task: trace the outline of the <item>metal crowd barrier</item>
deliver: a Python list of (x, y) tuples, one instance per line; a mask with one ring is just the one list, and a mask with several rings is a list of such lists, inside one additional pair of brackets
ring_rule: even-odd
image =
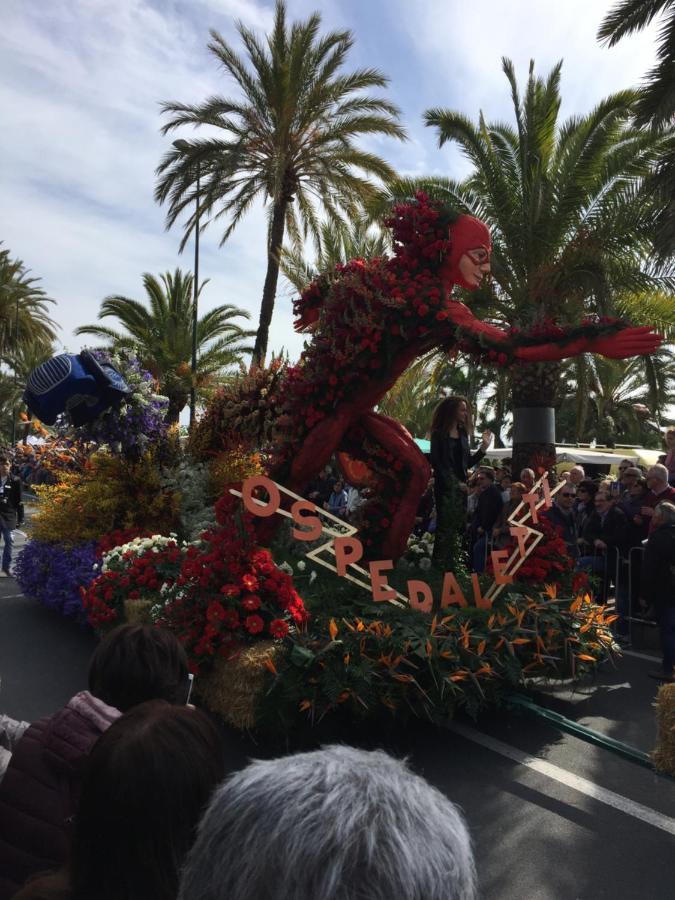
[[(644, 555), (644, 549), (641, 545), (631, 548), (627, 556), (622, 556), (616, 548), (611, 548), (611, 552), (592, 553), (594, 560), (602, 557), (604, 564), (601, 571), (595, 571), (591, 572), (601, 578), (601, 603), (606, 604), (609, 599), (610, 581), (614, 582), (614, 596), (615, 610), (618, 614), (621, 608), (622, 618), (628, 625), (628, 637), (632, 638), (633, 625), (652, 626), (656, 624), (653, 620), (635, 614), (635, 608), (639, 595), (634, 593), (634, 575), (636, 568), (640, 566)], [(636, 586), (639, 593), (639, 582)]]

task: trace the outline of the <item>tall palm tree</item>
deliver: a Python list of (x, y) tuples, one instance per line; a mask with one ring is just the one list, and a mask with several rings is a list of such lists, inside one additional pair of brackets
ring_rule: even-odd
[[(525, 91), (521, 98), (512, 62), (504, 58), (503, 69), (511, 89), (515, 124), (487, 123), (481, 114), (477, 125), (461, 113), (435, 108), (425, 114), (427, 125), (437, 129), (440, 143), (457, 142), (475, 167), (465, 183), (438, 179), (437, 193), (453, 205), (488, 222), (493, 236), (491, 311), (495, 319), (524, 327), (555, 317), (572, 322), (587, 313), (610, 313), (617, 293), (641, 292), (644, 302), (643, 321), (649, 322), (647, 305), (652, 294), (673, 288), (673, 266), (656, 271), (646, 263), (652, 250), (653, 209), (640, 184), (665, 148), (673, 145), (673, 131), (659, 134), (638, 129), (631, 124), (635, 92), (622, 91), (603, 100), (590, 113), (559, 123), (561, 62), (544, 79), (535, 76), (532, 62)], [(518, 470), (536, 458), (550, 459), (555, 453), (554, 441), (544, 425), (552, 419), (561, 365), (539, 364), (514, 368), (511, 373), (514, 416), (514, 470)], [(407, 193), (410, 184), (399, 186)]]
[[(607, 15), (601, 24), (598, 33), (598, 40), (611, 47), (631, 33), (644, 29), (654, 18), (663, 13), (657, 46), (657, 64), (648, 72), (636, 105), (636, 124), (647, 125), (656, 130), (670, 126), (675, 119), (675, 0), (620, 0)], [(657, 248), (664, 258), (675, 251), (675, 154), (671, 153), (662, 159), (646, 188), (655, 194), (660, 207), (656, 228)]]
[(323, 273), (332, 272), (337, 264), (343, 264), (352, 259), (368, 259), (385, 255), (391, 248), (391, 243), (387, 234), (376, 226), (370, 224), (366, 217), (358, 217), (354, 222), (325, 222), (321, 224), (319, 251), (313, 263), (308, 262), (302, 248), (283, 247), (280, 263), (281, 272), (296, 292), (300, 293), (314, 280)]
[(56, 323), (49, 317), (46, 304), (54, 302), (38, 284), (40, 279), (29, 276), (29, 271), (20, 259), (11, 257), (9, 249), (0, 249), (0, 353), (16, 347), (23, 342), (42, 341), (50, 344), (55, 338)]
[[(162, 392), (170, 399), (166, 419), (175, 423), (188, 400), (192, 383), (191, 364), (193, 309), (193, 275), (176, 269), (175, 273), (165, 273), (158, 278), (148, 273), (142, 275), (149, 308), (138, 301), (121, 295), (108, 296), (102, 303), (98, 318), (116, 318), (126, 330), (124, 334), (103, 325), (86, 325), (78, 328), (75, 333), (90, 335), (106, 340), (110, 349), (125, 348), (135, 351), (142, 364), (158, 379)], [(196, 387), (198, 391), (206, 389), (229, 367), (238, 364), (253, 348), (240, 342), (253, 336), (254, 332), (245, 330), (234, 321), (239, 318), (249, 318), (249, 312), (227, 304), (216, 307), (200, 317), (197, 323), (197, 348)], [(203, 281), (198, 292), (198, 298), (207, 282)]]
[(368, 176), (386, 180), (394, 176), (391, 168), (382, 158), (355, 145), (361, 136), (388, 135), (402, 140), (406, 135), (398, 120), (399, 109), (389, 102), (366, 93), (371, 87), (385, 87), (389, 80), (374, 68), (342, 73), (354, 37), (348, 30), (319, 35), (320, 17), (317, 13), (287, 28), (285, 3), (277, 1), (273, 27), (265, 45), (241, 23), (236, 26), (248, 57), (243, 59), (213, 30), (208, 48), (239, 88), (241, 100), (214, 96), (197, 106), (171, 102), (163, 104), (163, 112), (172, 117), (162, 130), (165, 134), (185, 125), (219, 130), (223, 136), (183, 142), (166, 154), (157, 170), (156, 200), (168, 203), (167, 228), (185, 211), (191, 212), (185, 226), (184, 245), (196, 222), (197, 179), (200, 175), (199, 211), (208, 223), (222, 216), (228, 221), (220, 243), (224, 243), (257, 198), (262, 198), (268, 211), (267, 264), (254, 356), (259, 363), (265, 356), (276, 293), (280, 253), (286, 231), (294, 243), (309, 234), (320, 244), (320, 210), (331, 220), (354, 217), (362, 201), (374, 194), (375, 186)]

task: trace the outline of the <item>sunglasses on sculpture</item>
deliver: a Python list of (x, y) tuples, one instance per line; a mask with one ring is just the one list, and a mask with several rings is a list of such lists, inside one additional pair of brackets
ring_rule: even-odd
[(478, 248), (477, 249), (466, 251), (466, 255), (477, 265), (481, 265), (488, 264), (490, 260), (490, 254), (485, 248)]

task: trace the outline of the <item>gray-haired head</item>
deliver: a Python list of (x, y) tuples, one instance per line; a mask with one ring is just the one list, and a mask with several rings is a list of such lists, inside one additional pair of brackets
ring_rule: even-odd
[(647, 478), (653, 482), (657, 482), (657, 485), (662, 485), (667, 486), (669, 477), (668, 469), (663, 465), (657, 463), (649, 468), (647, 472)]
[(581, 465), (575, 465), (568, 471), (570, 472), (569, 479), (573, 484), (578, 485), (584, 480), (585, 476), (585, 471)]
[(345, 746), (329, 746), (320, 750), (269, 761), (256, 761), (229, 778), (215, 794), (200, 824), (197, 838), (185, 865), (178, 900), (336, 900), (472, 900), (475, 896), (475, 871), (470, 840), (464, 820), (452, 802), (399, 761), (380, 751), (369, 752)]
[(655, 506), (654, 514), (658, 519), (659, 524), (668, 525), (675, 525), (675, 504), (666, 501), (662, 501)]

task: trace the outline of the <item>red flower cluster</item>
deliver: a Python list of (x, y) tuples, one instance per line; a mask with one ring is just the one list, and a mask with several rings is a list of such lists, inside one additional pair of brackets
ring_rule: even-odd
[(124, 552), (119, 559), (109, 560), (109, 567), (96, 578), (86, 590), (82, 590), (82, 603), (89, 622), (95, 630), (104, 630), (107, 626), (124, 621), (124, 600), (150, 600), (157, 603), (161, 597), (160, 592), (163, 587), (171, 589), (176, 582), (181, 568), (183, 554), (176, 541), (170, 540), (163, 549), (147, 549), (137, 553), (131, 550)]
[(172, 597), (158, 622), (175, 632), (185, 647), (195, 673), (219, 655), (230, 656), (245, 642), (253, 638), (284, 638), (289, 630), (289, 620), (300, 626), (307, 621), (308, 615), (290, 577), (276, 566), (269, 551), (255, 546), (250, 516), (234, 509), (235, 500), (228, 493), (217, 504), (217, 517), (222, 526), (202, 534), (200, 544), (188, 547)]
[(535, 528), (545, 535), (534, 550), (517, 571), (515, 580), (545, 584), (552, 583), (560, 587), (563, 579), (573, 573), (574, 563), (567, 551), (566, 545), (559, 532), (548, 520), (539, 517), (539, 521)]
[(435, 261), (439, 265), (450, 250), (451, 244), (448, 235), (448, 227), (457, 216), (437, 202), (430, 201), (426, 193), (419, 191), (415, 197), (416, 202), (399, 204), (394, 207), (391, 216), (384, 220), (384, 224), (392, 230), (397, 261), (403, 269), (416, 269), (423, 259), (426, 267)]
[(483, 365), (505, 368), (529, 364), (516, 357), (516, 348), (551, 343), (563, 346), (580, 338), (592, 339), (615, 334), (630, 323), (623, 320), (607, 317), (585, 317), (579, 324), (573, 325), (560, 323), (556, 318), (548, 317), (536, 322), (527, 330), (514, 326), (507, 330), (508, 342), (496, 344), (489, 338), (484, 335), (470, 335), (458, 329), (458, 349), (477, 358)]

